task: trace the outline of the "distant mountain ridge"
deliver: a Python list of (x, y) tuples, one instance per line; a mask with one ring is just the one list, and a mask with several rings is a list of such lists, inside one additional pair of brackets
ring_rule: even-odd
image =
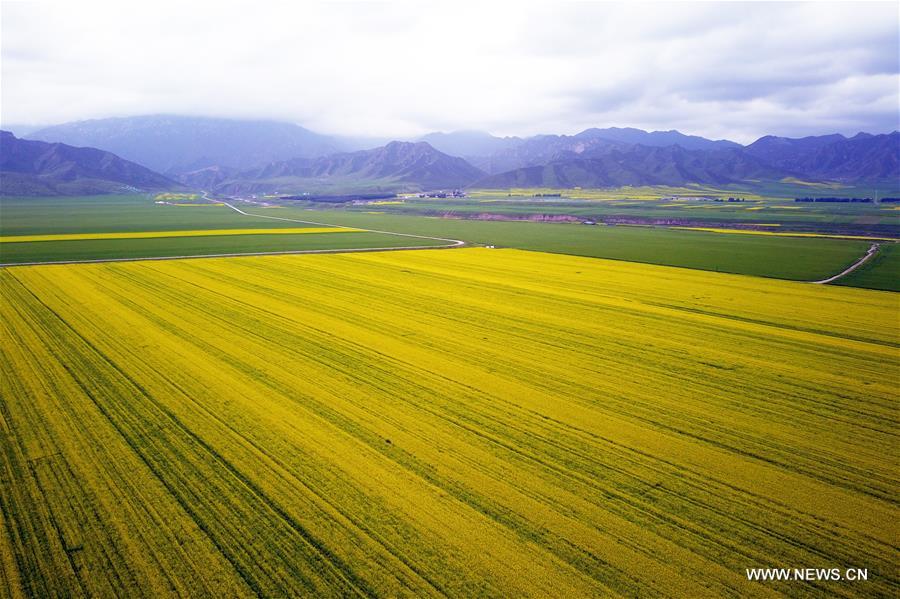
[(762, 137), (746, 147), (746, 151), (760, 159), (779, 167), (790, 169), (795, 169), (800, 167), (804, 159), (820, 149), (830, 144), (846, 140), (845, 136), (838, 134), (818, 136), (812, 136), (801, 138), (788, 138), (769, 135)]
[[(272, 162), (303, 158), (315, 158), (385, 143), (373, 138), (340, 137), (318, 134), (292, 123), (262, 120), (248, 120), (170, 115), (142, 115), (71, 122), (32, 131), (23, 137), (29, 139), (103, 149), (167, 175), (179, 175), (215, 166), (242, 170)], [(644, 131), (639, 129), (610, 127), (603, 129), (591, 128), (574, 135), (539, 135), (527, 138), (499, 137), (480, 131), (433, 132), (411, 141), (425, 141), (440, 152), (466, 159), (477, 167), (492, 173), (548, 162), (560, 151), (579, 152), (586, 147), (631, 145), (637, 143), (650, 146), (680, 145), (688, 149), (706, 149), (739, 145), (725, 140), (715, 141), (674, 131)]]
[[(484, 173), (461, 158), (450, 156), (438, 151), (425, 142), (395, 142), (378, 148), (347, 153), (340, 153), (318, 158), (298, 158), (270, 163), (264, 166), (235, 173), (223, 171), (214, 183), (214, 190), (225, 193), (242, 193), (312, 191), (335, 185), (354, 186), (377, 186), (382, 189), (415, 190), (464, 187), (483, 177)], [(207, 170), (183, 175), (182, 182), (196, 186), (211, 173)]]
[(619, 144), (657, 146), (679, 145), (687, 149), (708, 149), (734, 147), (742, 147), (737, 143), (725, 140), (710, 140), (698, 136), (686, 135), (674, 130), (648, 132), (640, 129), (612, 127), (608, 128), (590, 128), (574, 135), (555, 135), (543, 134), (525, 138), (515, 137), (496, 137), (488, 133), (479, 131), (456, 131), (449, 133), (431, 133), (418, 139), (428, 142), (439, 150), (452, 155), (479, 160), (500, 153), (515, 154), (518, 147), (531, 146), (524, 153), (547, 155), (555, 151), (566, 150), (575, 151), (587, 144), (594, 146), (600, 141), (615, 145)]
[(728, 140), (712, 140), (698, 136), (684, 134), (676, 130), (660, 131), (646, 131), (634, 128), (627, 128), (612, 127), (608, 128), (590, 128), (579, 133), (572, 137), (583, 139), (600, 139), (631, 144), (655, 147), (664, 147), (676, 145), (688, 150), (704, 150), (738, 148), (743, 147), (739, 144)]
[(510, 141), (498, 150), (488, 155), (462, 154), (475, 165), (492, 174), (520, 168), (547, 164), (564, 156), (575, 157), (587, 157), (588, 152), (597, 155), (615, 150), (622, 150), (637, 145), (652, 147), (678, 146), (689, 150), (741, 148), (739, 144), (725, 140), (711, 140), (697, 136), (686, 135), (674, 130), (649, 132), (638, 129), (612, 127), (608, 128), (591, 128), (574, 135), (539, 135), (523, 139), (517, 138), (504, 138)]
[(162, 173), (177, 174), (212, 166), (223, 166), (241, 169), (278, 160), (284, 160), (299, 157), (313, 157), (340, 151), (343, 147), (333, 138), (315, 133), (295, 124), (274, 121), (225, 119), (171, 115), (148, 115), (142, 116), (91, 120), (67, 123), (34, 131), (27, 135), (28, 139), (64, 143), (75, 146), (88, 146), (103, 149)]
[(523, 138), (513, 137), (497, 137), (483, 131), (461, 130), (448, 133), (440, 132), (430, 133), (421, 137), (416, 141), (423, 141), (428, 143), (437, 150), (452, 156), (467, 158), (475, 156), (486, 156), (515, 147), (523, 142)]
[(796, 171), (807, 177), (817, 180), (856, 181), (886, 180), (900, 178), (900, 133), (896, 131), (889, 134), (874, 135), (866, 133), (859, 133), (850, 139), (838, 134), (795, 139), (766, 136), (746, 147), (746, 152), (777, 167)]
[(543, 141), (542, 153), (523, 154), (530, 141), (514, 150), (517, 158), (531, 164), (491, 175), (475, 183), (479, 187), (547, 187), (647, 185), (681, 185), (690, 183), (735, 184), (763, 181), (779, 181), (789, 177), (802, 180), (853, 183), (879, 181), (900, 183), (900, 133), (878, 135), (861, 134), (849, 139), (841, 135), (794, 139), (768, 136), (747, 147), (714, 145), (711, 149), (686, 149), (681, 144), (657, 147), (592, 138), (581, 144), (572, 144), (569, 138)]
[(19, 139), (9, 131), (0, 131), (0, 195), (9, 196), (82, 195), (140, 190), (155, 190), (178, 189), (180, 184), (140, 165), (123, 159), (111, 153), (93, 148), (81, 148), (59, 143), (51, 143)]
[(679, 185), (691, 183), (748, 184), (792, 178), (816, 182), (900, 182), (900, 138), (897, 133), (875, 135), (862, 133), (850, 138), (838, 134), (798, 138), (766, 136), (745, 147), (729, 140), (713, 140), (676, 131), (648, 131), (627, 127), (590, 128), (573, 135), (538, 135), (526, 138), (494, 136), (486, 132), (465, 130), (424, 135), (412, 142), (390, 142), (375, 148), (357, 151), (347, 150), (380, 142), (376, 138), (326, 137), (289, 123), (156, 115), (69, 123), (36, 131), (30, 136), (90, 145), (121, 155), (197, 188), (227, 190), (240, 194), (247, 190), (326, 191), (333, 188), (422, 190), (471, 186), (570, 186)]
[(752, 179), (780, 179), (789, 174), (768, 165), (736, 148), (717, 150), (687, 150), (677, 145), (661, 147), (635, 145), (621, 148), (590, 150), (577, 154), (562, 154), (547, 164), (525, 167), (489, 176), (476, 182), (474, 186), (490, 188), (531, 187), (608, 187), (650, 185), (681, 185), (692, 183), (721, 185), (737, 183)]

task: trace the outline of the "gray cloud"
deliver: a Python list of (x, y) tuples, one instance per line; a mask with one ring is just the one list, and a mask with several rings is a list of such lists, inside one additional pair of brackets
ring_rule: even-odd
[(716, 3), (618, 4), (612, 3), (414, 4), (124, 3), (61, 2), (57, 4), (2, 2), (2, 122), (48, 124), (78, 119), (162, 112), (292, 120), (319, 131), (346, 134), (407, 136), (434, 130), (481, 129), (508, 135), (575, 131), (592, 126), (632, 126), (682, 130), (690, 133), (748, 141), (764, 134), (799, 135), (828, 132), (887, 131), (900, 127), (900, 9), (896, 3)]

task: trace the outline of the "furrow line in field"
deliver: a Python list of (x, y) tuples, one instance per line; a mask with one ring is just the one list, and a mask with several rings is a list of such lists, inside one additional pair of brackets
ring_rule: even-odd
[[(821, 455), (809, 459), (811, 466), (803, 472), (817, 472), (821, 470), (822, 463), (827, 463), (827, 458)], [(746, 438), (737, 439), (732, 443), (724, 444), (720, 441), (715, 441), (724, 448), (745, 445), (750, 439)], [(548, 391), (552, 390), (554, 386), (560, 384), (558, 380), (550, 379), (541, 384), (540, 377), (536, 377), (535, 384), (548, 387)], [(792, 454), (789, 459), (776, 462), (782, 465), (786, 464), (791, 468), (796, 468), (796, 465), (792, 465), (792, 460), (796, 460), (797, 454)], [(658, 406), (647, 405), (647, 414), (658, 414)], [(767, 444), (764, 450), (769, 451), (775, 446), (764, 438), (760, 438), (759, 442)], [(634, 400), (627, 400), (623, 398), (620, 405), (634, 407)], [(647, 415), (637, 417), (641, 420), (653, 424), (659, 419), (648, 419)], [(734, 433), (728, 428), (721, 428), (719, 431), (733, 437)], [(875, 482), (870, 473), (860, 479)], [(676, 428), (671, 425), (663, 425), (669, 430), (677, 431), (681, 428)], [(835, 460), (835, 466), (845, 468), (844, 463)], [(828, 478), (828, 482), (840, 481), (842, 477)], [(698, 425), (703, 422), (705, 428), (709, 428), (710, 424), (701, 420), (697, 420)], [(606, 397), (607, 401), (615, 397), (615, 393)], [(590, 390), (586, 387), (581, 390), (582, 394)], [(248, 282), (244, 279), (243, 286), (247, 286)], [(758, 455), (744, 451), (748, 455)], [(682, 413), (681, 418), (686, 418)]]
[[(143, 397), (153, 411), (159, 411), (160, 416), (173, 425), (168, 431), (178, 431), (190, 440), (189, 445), (198, 444), (202, 452), (210, 456), (210, 468), (222, 468), (243, 485), (247, 487), (251, 497), (260, 501), (266, 506), (261, 512), (270, 511), (296, 532), (302, 542), (321, 554), (322, 563), (347, 579), (349, 589), (353, 588), (366, 594), (365, 587), (340, 565), (333, 562), (331, 557), (308, 533), (267, 498), (264, 494), (205, 442), (194, 434), (170, 412), (154, 401), (140, 385), (114, 364), (67, 322), (56, 315), (60, 323), (65, 325), (72, 334), (102, 361), (109, 365), (136, 393), (128, 394), (134, 399)], [(231, 543), (227, 546), (222, 544), (212, 524), (197, 509), (191, 502), (186, 500), (182, 486), (172, 483), (163, 466), (165, 458), (161, 455), (156, 458), (148, 458), (147, 453), (142, 451), (138, 440), (149, 441), (146, 434), (135, 438), (135, 431), (129, 431), (127, 422), (94, 394), (90, 386), (75, 378), (84, 391), (117, 429), (121, 435), (143, 459), (160, 480), (169, 488), (170, 492), (195, 519), (200, 527), (211, 535), (211, 539), (241, 574), (247, 583), (259, 593), (267, 594), (264, 584), (285, 584), (287, 580), (277, 583), (274, 579), (268, 583), (259, 580), (259, 575), (241, 564), (233, 553), (235, 545)], [(298, 570), (294, 573), (301, 582), (306, 576)], [(305, 581), (311, 591), (316, 584), (310, 579)], [(212, 476), (207, 480), (226, 480)], [(133, 410), (138, 406), (132, 402), (129, 408)], [(45, 306), (48, 311), (55, 314), (53, 309)], [(167, 440), (171, 443), (175, 439), (169, 436)], [(190, 489), (188, 484), (184, 489)]]

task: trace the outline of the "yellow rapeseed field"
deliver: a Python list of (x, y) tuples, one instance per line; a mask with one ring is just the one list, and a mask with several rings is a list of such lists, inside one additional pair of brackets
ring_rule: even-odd
[(359, 229), (340, 227), (294, 227), (290, 228), (263, 228), (188, 230), (125, 232), (83, 233), (65, 234), (51, 234), (6, 236), (0, 237), (0, 243), (55, 241), (117, 239), (136, 239), (184, 237), (279, 234), (311, 234), (326, 233), (359, 232)]
[[(896, 294), (514, 250), (465, 249), (19, 267), (0, 270), (2, 350), (0, 416), (0, 588), (5, 596), (411, 596), (582, 597), (611, 595), (676, 597), (897, 596), (900, 586), (898, 543), (898, 302)], [(869, 582), (748, 583), (746, 567), (868, 567)]]

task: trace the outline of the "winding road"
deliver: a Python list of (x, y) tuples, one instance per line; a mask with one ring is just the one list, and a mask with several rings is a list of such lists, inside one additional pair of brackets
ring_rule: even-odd
[(356, 227), (348, 227), (340, 225), (273, 216), (248, 213), (225, 201), (209, 198), (205, 190), (202, 194), (204, 199), (211, 202), (220, 203), (241, 214), (249, 217), (262, 218), (337, 228), (349, 228), (360, 231), (414, 238), (448, 242), (444, 245), (432, 246), (413, 246), (403, 247), (373, 248), (322, 250), (305, 250), (279, 253), (312, 253), (358, 251), (376, 251), (410, 249), (436, 249), (460, 247), (467, 243), (462, 240), (401, 233)]
[[(445, 238), (347, 226), (275, 216), (249, 213), (226, 201), (210, 198), (207, 191), (202, 191), (202, 199), (209, 202), (219, 203), (244, 216), (299, 223), (326, 227), (348, 229), (410, 238), (431, 240), (444, 243), (440, 245), (420, 246), (406, 246), (304, 250), (289, 250), (266, 252), (251, 252), (148, 257), (89, 259), (62, 261), (49, 261), (0, 264), (1, 267), (53, 264), (100, 263), (107, 262), (124, 262), (144, 260), (165, 260), (226, 257), (304, 254), (316, 254), (413, 250), (430, 249), (444, 249), (461, 247), (467, 245), (464, 240)], [(829, 284), (855, 271), (877, 254), (880, 244), (874, 242), (864, 256), (838, 274), (822, 280), (809, 282), (813, 284)]]
[(877, 252), (880, 246), (880, 243), (873, 243), (864, 256), (843, 271), (829, 278), (811, 282), (814, 284), (827, 284), (846, 276), (860, 267), (874, 256)]
[(362, 248), (344, 248), (305, 250), (286, 250), (266, 252), (251, 252), (142, 257), (41, 261), (13, 263), (0, 263), (0, 267), (28, 266), (58, 264), (125, 262), (153, 260), (165, 260), (257, 256), (282, 255), (376, 252), (410, 250), (443, 249), (462, 247), (466, 244), (465, 240), (460, 240), (353, 227), (281, 217), (248, 213), (227, 202), (210, 198), (204, 190), (202, 194), (204, 200), (222, 204), (244, 216), (277, 220), (359, 231), (446, 242), (440, 245), (372, 247)]

